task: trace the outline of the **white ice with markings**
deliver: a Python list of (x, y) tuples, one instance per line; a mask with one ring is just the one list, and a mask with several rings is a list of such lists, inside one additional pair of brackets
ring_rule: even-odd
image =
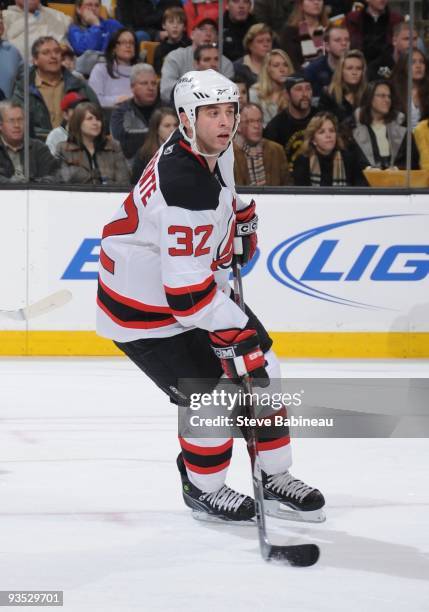
[[(270, 519), (271, 536), (276, 543), (318, 542), (322, 552), (318, 565), (301, 569), (270, 565), (261, 561), (254, 528), (206, 524), (194, 521), (183, 504), (175, 461), (178, 450), (176, 412), (160, 391), (126, 359), (0, 359), (0, 590), (64, 590), (64, 611), (73, 612), (184, 611), (188, 612), (268, 610), (294, 612), (398, 612), (429, 611), (429, 445), (427, 439), (295, 439), (293, 473), (322, 490), (327, 500), (327, 522), (320, 525), (293, 524)], [(429, 362), (296, 361), (283, 363), (284, 376), (429, 377)], [(243, 442), (237, 439), (227, 484), (244, 492), (251, 493), (248, 459)]]

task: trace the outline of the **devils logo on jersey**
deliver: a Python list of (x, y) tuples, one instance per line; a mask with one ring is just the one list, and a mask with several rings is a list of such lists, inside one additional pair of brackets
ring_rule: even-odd
[(228, 220), (226, 233), (217, 247), (216, 252), (216, 257), (211, 264), (211, 268), (214, 272), (219, 269), (226, 269), (230, 267), (232, 263), (233, 249), (233, 243), (235, 232), (235, 214), (232, 212)]

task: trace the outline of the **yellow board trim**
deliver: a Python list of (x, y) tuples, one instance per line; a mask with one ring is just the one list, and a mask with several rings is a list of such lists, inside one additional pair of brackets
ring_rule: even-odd
[[(395, 358), (404, 358), (425, 359), (429, 358), (429, 333), (380, 332), (271, 332), (274, 343), (274, 349), (279, 357), (294, 358), (316, 358), (339, 359), (378, 358), (382, 359)], [(111, 341), (99, 337), (92, 331), (0, 331), (0, 356), (118, 356), (122, 354)]]

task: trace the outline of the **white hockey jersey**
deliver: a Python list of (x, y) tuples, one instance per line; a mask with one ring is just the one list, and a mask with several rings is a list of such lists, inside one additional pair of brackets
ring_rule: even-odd
[(104, 227), (101, 245), (97, 306), (97, 334), (121, 342), (147, 338), (158, 338), (176, 335), (196, 327), (211, 331), (233, 327), (242, 328), (247, 324), (247, 317), (230, 297), (229, 274), (232, 260), (235, 223), (235, 206), (239, 209), (247, 205), (237, 200), (234, 188), (232, 146), (220, 157), (214, 173), (209, 170), (205, 158), (195, 154), (177, 130), (160, 149), (148, 165), (139, 182), (128, 196), (113, 220)]

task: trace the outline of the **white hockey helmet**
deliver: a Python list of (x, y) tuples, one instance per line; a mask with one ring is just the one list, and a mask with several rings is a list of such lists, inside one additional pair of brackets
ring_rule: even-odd
[[(201, 71), (190, 71), (183, 75), (178, 81), (174, 90), (174, 102), (177, 113), (179, 117), (179, 128), (184, 138), (195, 152), (206, 157), (213, 157), (218, 154), (208, 154), (200, 152), (197, 147), (195, 125), (197, 107), (223, 103), (235, 103), (237, 108), (234, 126), (230, 141), (231, 142), (238, 127), (239, 121), (239, 91), (237, 85), (223, 75), (212, 69)], [(188, 116), (192, 131), (191, 136), (187, 135), (179, 114), (180, 109)]]

